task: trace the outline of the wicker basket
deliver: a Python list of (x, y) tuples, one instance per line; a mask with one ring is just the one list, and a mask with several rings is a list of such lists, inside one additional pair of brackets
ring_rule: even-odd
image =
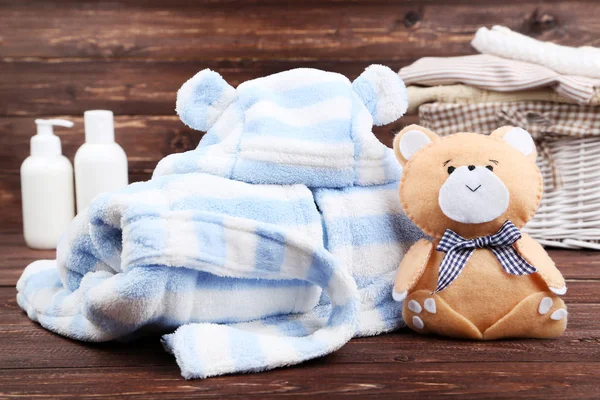
[(545, 152), (540, 151), (537, 162), (544, 179), (544, 196), (536, 214), (523, 230), (538, 240), (542, 245), (566, 248), (584, 248), (600, 250), (600, 107), (583, 106), (540, 102), (518, 102), (510, 103), (451, 104), (437, 103), (422, 105), (419, 109), (420, 124), (441, 135), (465, 131), (488, 133), (503, 125), (515, 125), (527, 130), (536, 138), (542, 140)]
[(555, 140), (547, 143), (547, 147), (560, 174), (562, 185), (558, 189), (553, 189), (553, 174), (548, 160), (540, 155), (537, 160), (544, 179), (545, 192), (540, 206), (535, 216), (524, 229), (544, 245), (569, 248), (588, 248), (600, 250), (600, 138), (568, 138)]

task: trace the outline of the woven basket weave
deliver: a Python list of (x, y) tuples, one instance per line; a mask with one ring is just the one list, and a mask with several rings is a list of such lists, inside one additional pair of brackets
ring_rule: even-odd
[[(422, 105), (419, 109), (420, 124), (441, 135), (446, 135), (458, 132), (478, 132), (488, 134), (502, 125), (519, 126), (529, 131), (537, 139), (542, 139), (546, 154), (539, 150), (537, 162), (544, 179), (544, 196), (535, 217), (522, 229), (545, 246), (568, 248), (584, 248), (600, 250), (600, 107), (582, 106), (541, 102), (516, 102), (509, 103), (452, 104), (436, 103)], [(551, 161), (555, 165), (559, 182), (555, 182)]]
[(548, 160), (539, 155), (537, 162), (544, 178), (545, 192), (540, 206), (535, 216), (527, 225), (524, 230), (544, 244), (550, 246), (572, 248), (587, 248), (600, 250), (600, 138), (569, 138), (552, 141), (546, 144), (559, 173), (562, 185), (559, 189), (553, 189), (552, 171)]

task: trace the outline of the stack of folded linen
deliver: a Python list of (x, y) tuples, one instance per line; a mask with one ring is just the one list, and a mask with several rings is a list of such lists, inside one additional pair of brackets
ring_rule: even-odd
[(471, 44), (482, 54), (467, 56), (443, 58), (431, 57), (423, 58), (400, 70), (399, 74), (408, 86), (410, 104), (409, 113), (418, 112), (421, 124), (443, 135), (464, 131), (471, 131), (487, 134), (503, 125), (519, 126), (532, 134), (538, 146), (538, 164), (544, 176), (546, 193), (536, 217), (524, 229), (544, 244), (561, 247), (582, 247), (600, 249), (600, 194), (595, 188), (600, 182), (597, 166), (600, 153), (600, 49), (589, 47), (574, 48), (539, 41), (497, 26), (490, 29), (480, 27)]

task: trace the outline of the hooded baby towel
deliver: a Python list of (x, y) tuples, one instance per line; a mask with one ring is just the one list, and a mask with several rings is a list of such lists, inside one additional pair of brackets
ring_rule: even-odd
[(422, 235), (402, 213), (396, 188), (400, 173), (392, 152), (371, 134), (371, 125), (389, 123), (401, 116), (407, 106), (405, 86), (396, 74), (384, 66), (371, 66), (352, 83), (342, 75), (310, 69), (297, 69), (243, 83), (235, 90), (217, 73), (204, 69), (183, 85), (178, 94), (177, 110), (183, 122), (195, 129), (207, 131), (196, 150), (168, 156), (159, 163), (151, 180), (97, 197), (88, 210), (80, 212), (59, 244), (56, 260), (41, 260), (28, 265), (18, 283), (17, 301), (30, 318), (53, 332), (82, 341), (128, 340), (143, 333), (160, 331), (165, 349), (174, 354), (185, 378), (200, 378), (234, 372), (256, 371), (292, 364), (333, 352), (354, 336), (373, 335), (400, 327), (401, 306), (390, 297), (395, 271), (406, 249)]

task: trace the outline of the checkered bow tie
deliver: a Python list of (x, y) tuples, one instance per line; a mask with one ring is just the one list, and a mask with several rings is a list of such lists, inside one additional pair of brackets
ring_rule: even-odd
[(439, 269), (439, 274), (437, 286), (434, 293), (440, 292), (446, 288), (459, 276), (473, 252), (479, 248), (489, 248), (494, 254), (506, 272), (512, 275), (527, 275), (538, 271), (536, 268), (530, 264), (516, 251), (512, 245), (522, 237), (517, 227), (509, 221), (506, 221), (496, 234), (488, 236), (483, 236), (472, 239), (466, 239), (449, 229), (446, 230), (437, 247), (437, 251), (446, 252)]

